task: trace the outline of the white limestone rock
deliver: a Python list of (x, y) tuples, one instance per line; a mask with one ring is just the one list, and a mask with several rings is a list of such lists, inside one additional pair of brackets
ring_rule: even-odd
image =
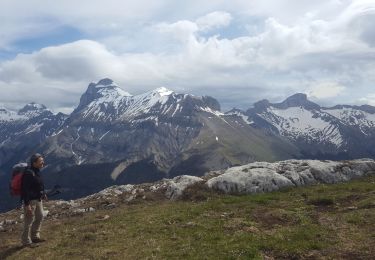
[(174, 178), (170, 180), (167, 180), (167, 190), (165, 194), (166, 197), (173, 200), (177, 198), (182, 195), (183, 191), (188, 187), (198, 182), (200, 182), (204, 181), (203, 179), (198, 177), (186, 175), (182, 175)]
[(209, 188), (222, 191), (226, 193), (244, 193), (242, 194), (252, 193), (267, 192), (281, 189), (286, 187), (310, 185), (320, 183), (336, 183), (346, 181), (366, 175), (375, 173), (375, 162), (371, 159), (361, 159), (359, 160), (344, 161), (296, 160), (289, 160), (273, 163), (261, 162), (257, 162), (237, 167), (230, 168), (221, 175), (208, 180), (206, 184)]
[(207, 181), (207, 186), (212, 189), (224, 191), (226, 193), (251, 193), (268, 192), (280, 189), (280, 188), (293, 186), (293, 183), (287, 178), (281, 175), (276, 173), (275, 165), (268, 163), (256, 163), (247, 165), (236, 167), (228, 169), (225, 173), (219, 176), (213, 178)]

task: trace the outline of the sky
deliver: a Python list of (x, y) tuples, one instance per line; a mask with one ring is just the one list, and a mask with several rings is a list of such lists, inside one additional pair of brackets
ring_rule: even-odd
[(234, 108), (249, 109), (254, 102), (264, 99), (274, 102), (280, 102), (294, 93), (306, 93), (309, 99), (323, 106), (342, 104), (358, 105), (365, 104), (375, 105), (375, 0), (212, 0), (208, 1), (142, 0), (79, 0), (50, 1), (44, 0), (0, 0), (0, 105), (12, 109), (18, 109), (30, 102), (42, 103), (53, 111), (69, 113), (78, 105), (80, 97), (91, 82), (96, 82), (103, 78), (110, 78), (125, 91), (135, 95), (160, 87), (165, 87), (179, 93), (212, 96), (220, 102), (224, 111)]

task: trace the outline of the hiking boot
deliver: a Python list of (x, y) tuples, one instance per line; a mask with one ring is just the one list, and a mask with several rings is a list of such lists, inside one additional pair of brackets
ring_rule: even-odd
[(23, 244), (22, 247), (24, 248), (28, 247), (29, 248), (35, 248), (39, 246), (39, 245), (33, 243), (29, 243), (27, 244)]
[(32, 243), (41, 243), (47, 241), (45, 239), (37, 238), (33, 239), (32, 238)]

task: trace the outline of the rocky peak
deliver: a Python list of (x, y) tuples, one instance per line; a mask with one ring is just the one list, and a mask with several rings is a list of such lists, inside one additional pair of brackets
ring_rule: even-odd
[(266, 99), (264, 99), (259, 101), (255, 103), (254, 102), (254, 107), (249, 109), (247, 112), (248, 114), (250, 111), (261, 112), (265, 110), (271, 105), (269, 101)]
[(38, 104), (34, 102), (32, 102), (26, 105), (21, 109), (18, 111), (21, 113), (32, 111), (41, 111), (46, 110), (46, 106), (45, 106), (42, 104)]
[(49, 111), (43, 104), (38, 104), (34, 102), (32, 102), (26, 105), (21, 109), (18, 112), (19, 115), (22, 115), (30, 117), (38, 116), (44, 112)]
[(94, 84), (96, 83), (90, 83), (95, 85), (98, 86), (109, 86), (116, 85), (113, 80), (108, 78), (103, 78), (105, 79), (101, 79), (98, 83)]
[(126, 92), (115, 84), (112, 79), (105, 78), (96, 83), (90, 83), (85, 93), (81, 96), (79, 105), (76, 109), (75, 111), (78, 111), (85, 107), (92, 102), (103, 97), (106, 97), (106, 101), (112, 101), (122, 97), (131, 96), (130, 94)]
[(283, 102), (276, 105), (274, 106), (281, 109), (284, 109), (292, 107), (303, 107), (309, 110), (315, 109), (318, 110), (320, 109), (320, 106), (312, 102), (307, 99), (307, 95), (303, 93), (298, 93), (289, 97), (284, 101)]
[(208, 96), (203, 96), (202, 98), (203, 102), (207, 105), (206, 106), (214, 110), (219, 111), (221, 110), (220, 104), (215, 98)]

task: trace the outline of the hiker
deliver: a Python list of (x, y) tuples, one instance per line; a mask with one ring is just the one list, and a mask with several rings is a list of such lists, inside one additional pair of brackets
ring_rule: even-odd
[(40, 171), (44, 166), (44, 159), (41, 154), (36, 153), (31, 156), (30, 161), (30, 165), (26, 169), (22, 178), (22, 183), (21, 200), (23, 201), (24, 211), (24, 227), (22, 235), (22, 242), (23, 246), (35, 247), (37, 243), (46, 241), (40, 238), (40, 231), (43, 218), (43, 209), (42, 200), (48, 200), (44, 189), (44, 184), (42, 179), (40, 175)]

